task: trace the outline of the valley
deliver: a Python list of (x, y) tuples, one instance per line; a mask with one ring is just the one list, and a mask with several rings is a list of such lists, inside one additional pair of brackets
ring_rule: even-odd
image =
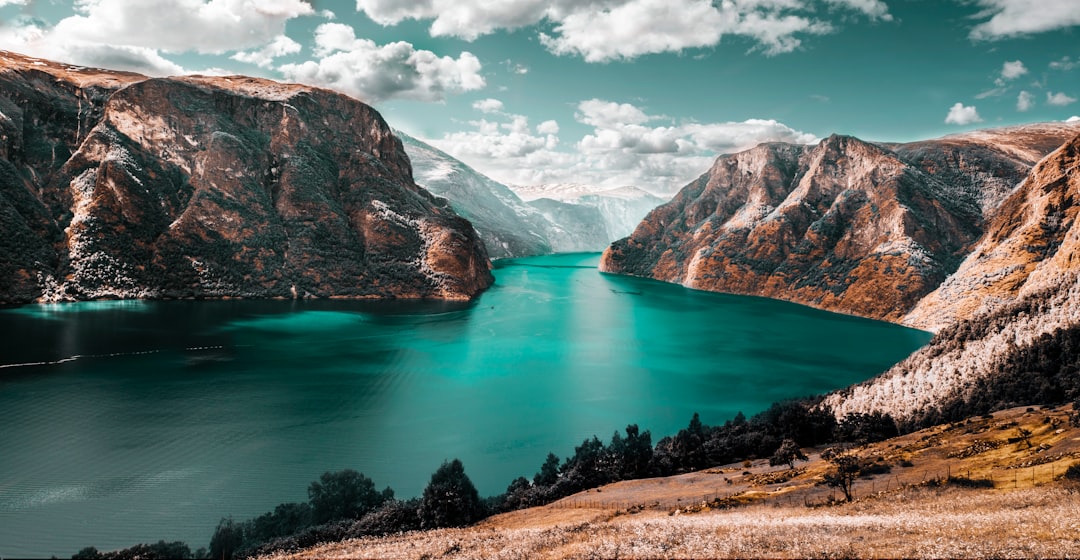
[[(1056, 535), (1074, 531), (1076, 485), (1061, 478), (1080, 458), (1073, 410), (1080, 401), (1080, 120), (1033, 122), (907, 142), (880, 142), (837, 133), (818, 140), (770, 141), (715, 156), (709, 169), (669, 198), (629, 184), (501, 183), (427, 142), (394, 129), (372, 105), (330, 89), (243, 76), (191, 75), (163, 78), (71, 65), (0, 50), (0, 324), (3, 329), (0, 407), (12, 415), (1, 441), (0, 556), (62, 554), (93, 543), (111, 550), (173, 530), (183, 539), (203, 543), (219, 515), (252, 518), (283, 499), (302, 500), (303, 484), (327, 469), (358, 468), (401, 493), (391, 512), (422, 526), (411, 500), (439, 460), (463, 459), (487, 501), (472, 512), (500, 513), (466, 529), (424, 525), (432, 531), (323, 544), (368, 531), (362, 520), (303, 525), (308, 555), (506, 557), (820, 555), (1038, 555), (1071, 548)], [(828, 481), (840, 467), (822, 444), (840, 440), (861, 457), (860, 474), (880, 475), (855, 503), (838, 505)], [(595, 100), (578, 105), (578, 121), (598, 127), (579, 148), (613, 140), (601, 130), (617, 112), (625, 133), (657, 117)], [(811, 451), (808, 464), (781, 475), (767, 457), (802, 443)], [(650, 457), (633, 468), (621, 464), (629, 441), (644, 442)], [(686, 139), (638, 147), (637, 156), (689, 149)], [(1013, 502), (1038, 515), (1038, 527), (1000, 512)], [(523, 478), (551, 451), (558, 451), (547, 477)], [(989, 540), (974, 541), (972, 523), (1004, 527)], [(904, 538), (869, 538), (883, 526)], [(860, 539), (834, 538), (853, 527)]]
[(431, 473), (443, 460), (460, 457), (482, 496), (500, 495), (517, 476), (531, 475), (550, 451), (566, 458), (585, 437), (608, 437), (631, 421), (659, 436), (676, 433), (696, 411), (713, 422), (766, 409), (774, 401), (827, 391), (866, 379), (928, 342), (928, 333), (887, 323), (833, 314), (785, 302), (696, 291), (654, 281), (597, 274), (597, 253), (499, 260), (494, 270), (495, 284), (472, 302), (319, 300), (109, 301), (32, 305), (0, 310), (0, 406), (8, 420), (0, 436), (0, 467), (6, 483), (0, 490), (0, 557), (68, 556), (89, 545), (107, 551), (164, 538), (206, 546), (220, 518), (250, 519), (284, 502), (305, 501), (307, 484), (323, 473), (352, 467), (405, 500), (419, 495)]

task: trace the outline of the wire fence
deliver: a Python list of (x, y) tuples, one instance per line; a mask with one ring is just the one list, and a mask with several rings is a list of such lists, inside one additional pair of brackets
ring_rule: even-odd
[[(733, 505), (743, 501), (780, 506), (815, 505), (843, 500), (842, 491), (822, 484), (807, 486), (805, 482), (743, 486), (740, 490), (716, 488), (702, 492), (700, 487), (683, 493), (641, 500), (628, 498), (625, 491), (613, 490), (605, 497), (602, 492), (593, 491), (568, 497), (553, 503), (548, 506), (563, 509), (604, 509), (608, 510), (659, 509), (671, 510), (696, 507)], [(1063, 475), (1068, 467), (1053, 463), (1021, 467), (973, 471), (969, 469), (954, 470), (950, 467), (937, 470), (894, 467), (890, 472), (857, 479), (851, 489), (853, 499), (860, 498), (925, 484), (966, 486), (999, 489), (1023, 488), (1042, 485)]]

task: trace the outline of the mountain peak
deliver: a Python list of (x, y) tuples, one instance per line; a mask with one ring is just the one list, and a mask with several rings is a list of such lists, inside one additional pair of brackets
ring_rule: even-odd
[[(601, 269), (680, 283), (692, 288), (773, 297), (868, 317), (898, 321), (953, 271), (964, 253), (982, 232), (984, 208), (995, 207), (1033, 165), (1009, 153), (991, 150), (973, 140), (928, 141), (915, 144), (874, 144), (849, 135), (833, 134), (814, 146), (772, 143), (718, 158), (708, 173), (686, 186), (670, 203), (655, 209), (628, 239), (615, 242), (602, 258)], [(1035, 152), (1056, 134), (1058, 146), (1069, 128), (1056, 125), (1013, 130), (1013, 145)], [(1009, 131), (997, 131), (989, 136), (1008, 136)]]

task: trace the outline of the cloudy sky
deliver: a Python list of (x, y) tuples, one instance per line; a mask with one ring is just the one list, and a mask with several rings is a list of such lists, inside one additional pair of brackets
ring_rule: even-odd
[(657, 191), (678, 188), (704, 171), (717, 154), (741, 150), (767, 140), (810, 142), (835, 132), (876, 140), (905, 141), (984, 127), (1067, 119), (1080, 111), (1080, 0), (74, 0), (0, 0), (0, 48), (78, 64), (133, 70), (152, 75), (219, 73), (255, 75), (334, 88), (375, 105), (393, 126), (436, 145), (495, 178), (511, 184), (576, 182), (614, 186), (633, 184)]

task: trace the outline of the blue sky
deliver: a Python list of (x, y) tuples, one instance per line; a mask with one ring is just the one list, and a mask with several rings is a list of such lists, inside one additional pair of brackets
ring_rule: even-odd
[(499, 180), (512, 184), (575, 182), (612, 186), (633, 184), (656, 191), (677, 189), (707, 169), (715, 156), (772, 140), (810, 142), (835, 132), (872, 140), (905, 141), (984, 127), (1067, 119), (1080, 113), (1080, 0), (288, 0), (0, 0), (0, 48), (77, 64), (126, 69), (156, 75), (191, 73), (249, 74), (334, 88), (374, 104), (393, 126), (428, 141)]

